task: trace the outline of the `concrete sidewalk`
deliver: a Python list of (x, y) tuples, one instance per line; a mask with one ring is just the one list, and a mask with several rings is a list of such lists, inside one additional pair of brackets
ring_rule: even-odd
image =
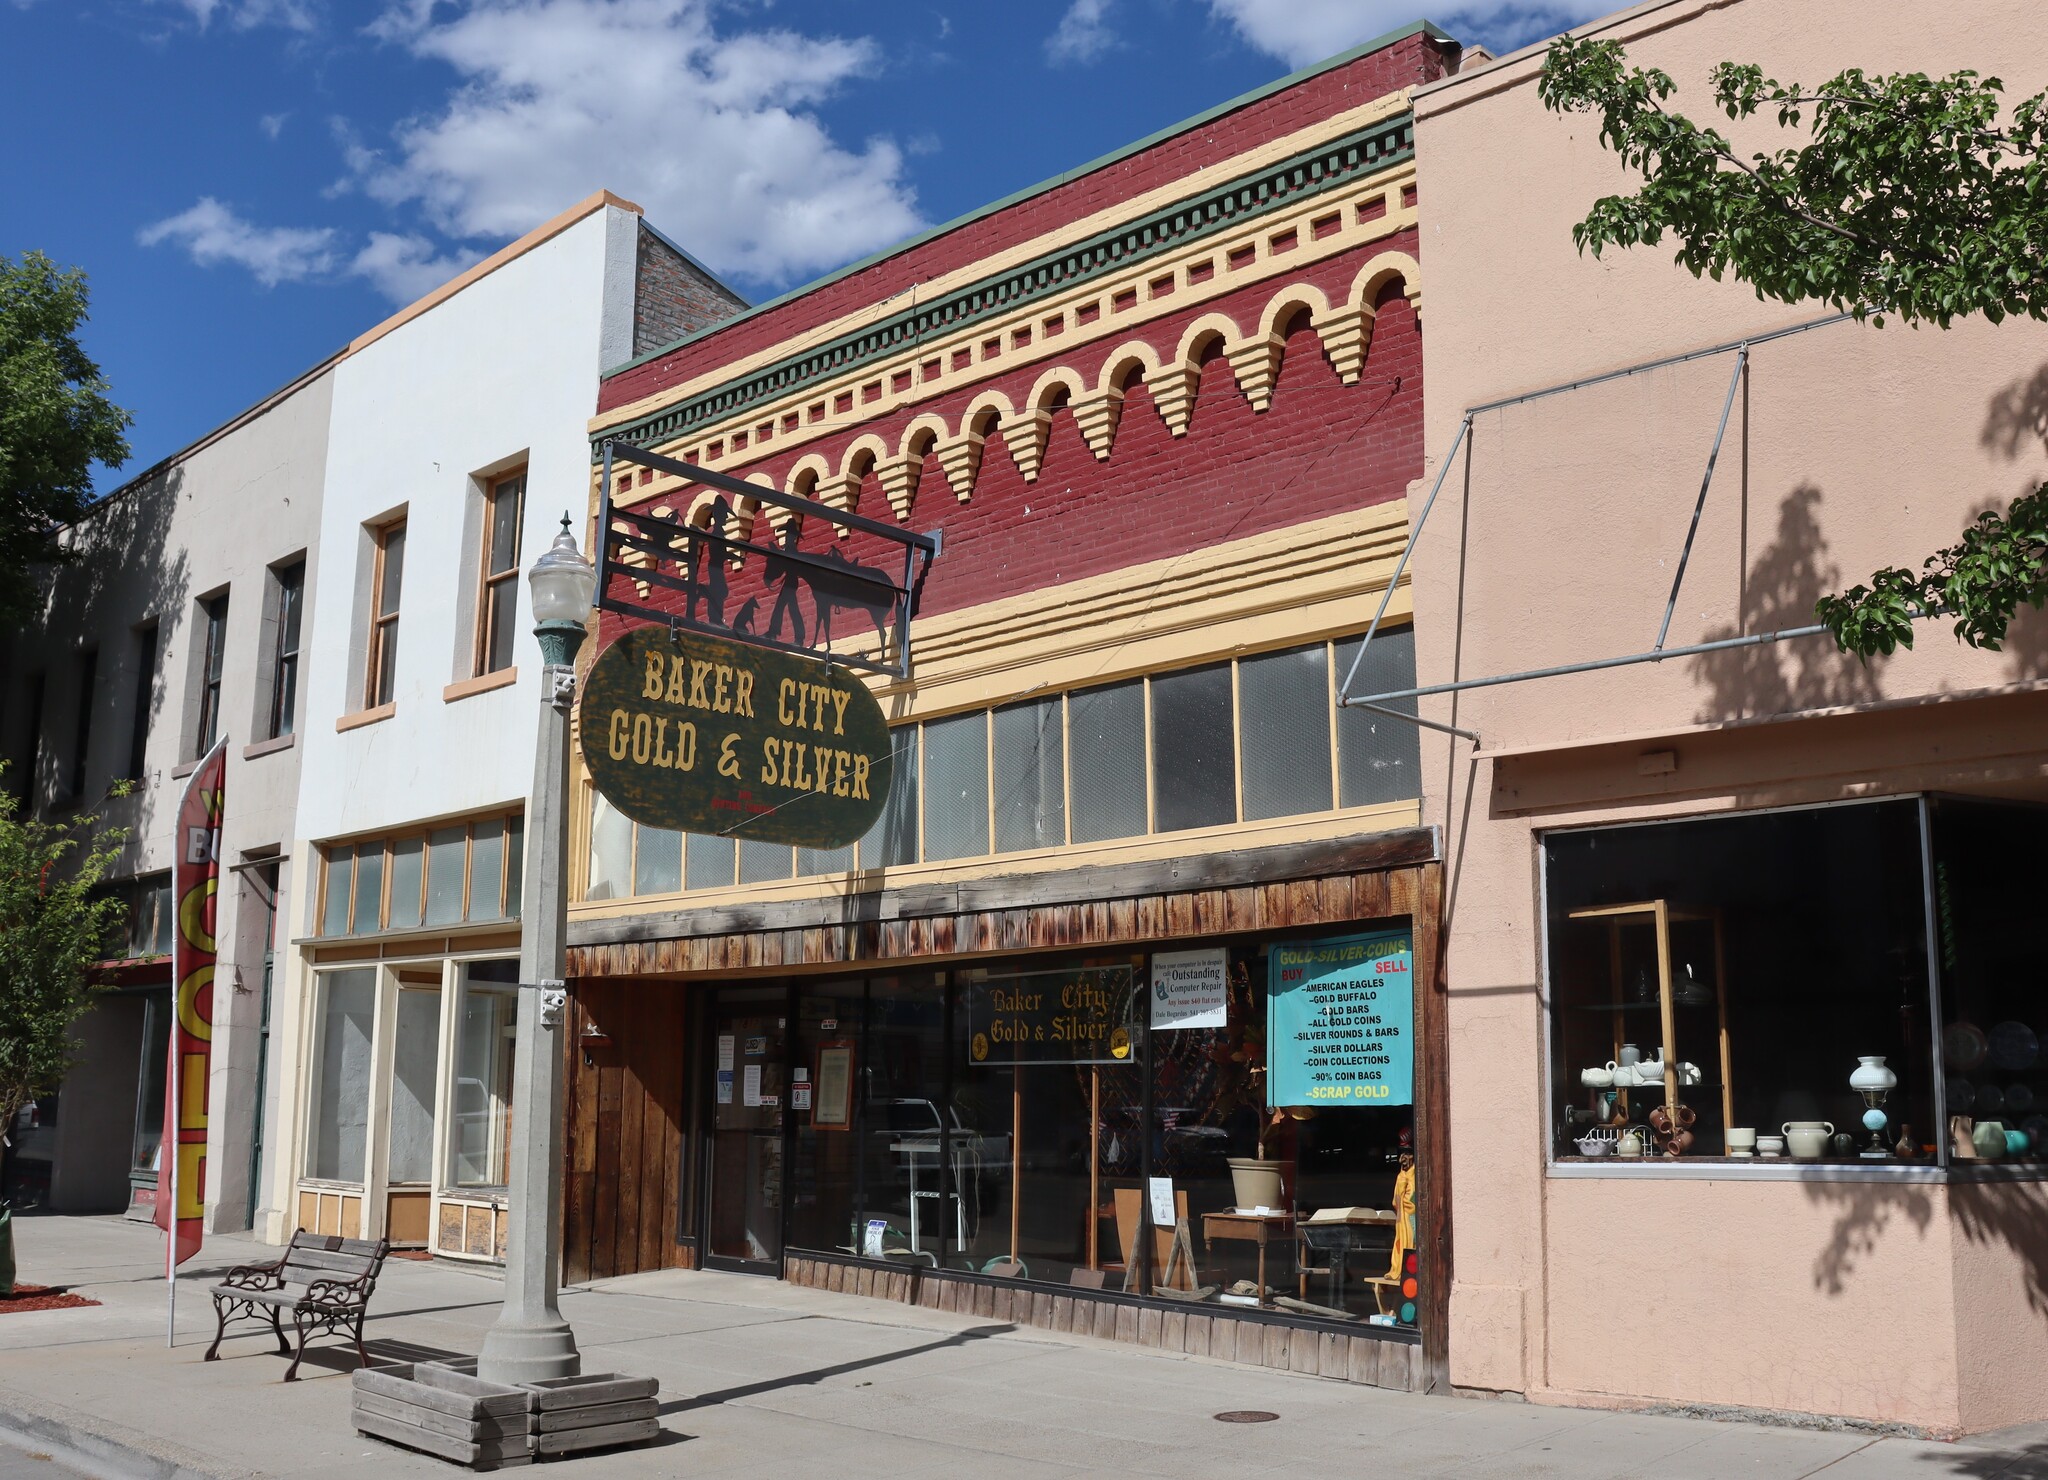
[[(655, 1446), (570, 1461), (576, 1476), (774, 1477), (799, 1474), (915, 1480), (1115, 1474), (1195, 1480), (1314, 1474), (1489, 1477), (1806, 1477), (1824, 1472), (1828, 1480), (2048, 1477), (2048, 1427), (1957, 1445), (1682, 1418), (1403, 1395), (986, 1322), (739, 1276), (666, 1271), (565, 1292), (588, 1371), (617, 1370), (661, 1379), (664, 1439)], [(73, 1286), (102, 1307), (11, 1315), (0, 1321), (0, 1423), (89, 1472), (158, 1476), (451, 1476), (453, 1468), (358, 1437), (347, 1420), (352, 1348), (322, 1343), (289, 1387), (267, 1333), (229, 1339), (219, 1363), (201, 1362), (213, 1323), (201, 1286), (226, 1265), (275, 1255), (244, 1240), (215, 1236), (189, 1270), (175, 1348), (165, 1347), (159, 1234), (116, 1219), (17, 1219), (22, 1279)], [(374, 1354), (393, 1360), (475, 1353), (496, 1311), (497, 1279), (456, 1265), (389, 1261), (368, 1323)], [(1215, 1412), (1269, 1409), (1279, 1421), (1246, 1426), (1213, 1421)]]

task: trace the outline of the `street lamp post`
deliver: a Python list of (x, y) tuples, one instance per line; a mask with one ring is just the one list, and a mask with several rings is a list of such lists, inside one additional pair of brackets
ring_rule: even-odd
[(503, 1307), (481, 1346), (477, 1376), (493, 1383), (522, 1383), (580, 1375), (580, 1358), (570, 1326), (558, 1308), (562, 1167), (559, 1144), (563, 1105), (563, 1050), (559, 1031), (566, 1000), (566, 869), (568, 853), (569, 717), (575, 694), (574, 661), (595, 590), (596, 570), (578, 551), (566, 513), (561, 532), (528, 572), (543, 663), (536, 763), (526, 829), (527, 845), (513, 1102), (509, 1224)]

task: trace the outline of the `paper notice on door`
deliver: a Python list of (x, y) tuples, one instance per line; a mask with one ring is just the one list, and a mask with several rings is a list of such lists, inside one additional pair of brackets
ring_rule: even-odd
[(761, 1103), (761, 1064), (749, 1063), (743, 1067), (742, 1090), (742, 1106), (751, 1108), (759, 1107)]
[(716, 1099), (718, 1104), (731, 1104), (733, 1097), (733, 1071), (729, 1068), (717, 1070), (716, 1083)]
[(1154, 1177), (1149, 1179), (1149, 1193), (1151, 1216), (1154, 1226), (1172, 1229), (1176, 1223), (1176, 1206), (1173, 1183), (1171, 1177)]
[(724, 1034), (718, 1036), (718, 1051), (717, 1068), (722, 1071), (730, 1071), (734, 1068), (736, 1035)]
[(809, 1111), (812, 1107), (812, 1085), (807, 1081), (798, 1081), (791, 1085), (791, 1109), (799, 1111)]

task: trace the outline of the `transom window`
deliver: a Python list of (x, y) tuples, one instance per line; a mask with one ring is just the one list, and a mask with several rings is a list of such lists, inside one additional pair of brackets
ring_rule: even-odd
[[(824, 851), (639, 827), (593, 791), (588, 875), (583, 897), (590, 900), (728, 887), (780, 879), (1101, 842), (1413, 800), (1419, 795), (1419, 743), (1413, 725), (1361, 709), (1336, 707), (1336, 688), (1357, 653), (1358, 639), (1347, 637), (895, 727), (893, 785), (879, 820), (858, 844)], [(1359, 692), (1382, 692), (1414, 683), (1413, 632), (1406, 628), (1376, 634), (1359, 672)]]
[(324, 936), (361, 935), (518, 918), (523, 882), (523, 816), (517, 813), (473, 819), (391, 837), (325, 845), (320, 934)]

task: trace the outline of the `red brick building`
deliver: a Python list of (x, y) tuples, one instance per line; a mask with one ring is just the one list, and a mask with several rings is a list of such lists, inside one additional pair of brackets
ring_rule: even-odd
[[(896, 782), (879, 822), (857, 844), (827, 851), (640, 827), (584, 789), (571, 920), (572, 1063), (565, 1268), (572, 1280), (677, 1264), (737, 1268), (1406, 1388), (1441, 1385), (1446, 1272), (1435, 830), (1421, 827), (1414, 728), (1332, 702), (1391, 577), (1422, 468), (1422, 273), (1409, 91), (1456, 69), (1458, 45), (1418, 25), (1223, 106), (648, 355), (604, 379), (592, 447), (620, 441), (942, 540), (918, 588), (911, 676), (870, 684), (891, 725)], [(1302, 1044), (1286, 1034), (1279, 954), (1348, 949), (1415, 983), (1384, 1021), (1405, 1086), (1287, 1103)], [(621, 462), (609, 493), (616, 507), (789, 539), (791, 514)], [(1110, 1049), (989, 1053), (986, 1014), (1042, 1000), (1101, 1017)], [(794, 530), (796, 550), (888, 568), (888, 542), (816, 517)], [(758, 557), (718, 570), (719, 602), (758, 632), (773, 605)], [(1414, 670), (1404, 586), (1366, 662), (1386, 688)], [(840, 652), (883, 646), (865, 625), (833, 635)], [(1189, 1015), (1166, 984), (1177, 971), (1207, 1003)], [(636, 623), (605, 615), (602, 640)]]

